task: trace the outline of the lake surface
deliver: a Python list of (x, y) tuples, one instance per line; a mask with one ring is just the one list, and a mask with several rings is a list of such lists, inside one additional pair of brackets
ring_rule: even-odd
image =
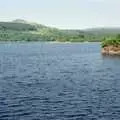
[(120, 57), (102, 56), (100, 52), (101, 48), (99, 43), (72, 43), (68, 44), (58, 43), (46, 43), (33, 42), (29, 43), (1, 43), (0, 46), (0, 120), (120, 120)]

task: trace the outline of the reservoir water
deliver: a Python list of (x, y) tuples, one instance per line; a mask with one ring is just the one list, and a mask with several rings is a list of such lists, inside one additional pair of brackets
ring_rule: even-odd
[(61, 43), (47, 43), (32, 42), (28, 43), (1, 43), (0, 46), (0, 120), (120, 120), (120, 57), (110, 56), (102, 56), (100, 52), (100, 43), (71, 43), (67, 44)]

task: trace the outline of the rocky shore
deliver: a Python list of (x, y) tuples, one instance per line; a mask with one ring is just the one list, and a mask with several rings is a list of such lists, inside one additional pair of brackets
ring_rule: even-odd
[(119, 46), (115, 46), (111, 45), (109, 46), (107, 46), (102, 48), (102, 54), (105, 55), (120, 55), (120, 44)]

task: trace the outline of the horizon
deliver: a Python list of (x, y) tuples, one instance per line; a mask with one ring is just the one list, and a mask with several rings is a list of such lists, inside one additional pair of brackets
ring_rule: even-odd
[(0, 7), (0, 21), (11, 21), (17, 18), (23, 19), (29, 21), (34, 22), (48, 26), (57, 28), (62, 29), (80, 29), (99, 28), (111, 28), (120, 27), (120, 22), (119, 24), (120, 18), (118, 15), (118, 11), (120, 11), (119, 5), (120, 3), (120, 1), (116, 0), (117, 1), (109, 0), (83, 0), (85, 1), (79, 0), (74, 1), (64, 0), (53, 0), (49, 1), (45, 0), (44, 1), (40, 0), (33, 0), (29, 1), (29, 0), (24, 1), (24, 0), (19, 1), (15, 0), (11, 1), (9, 0), (5, 0), (1, 2)]

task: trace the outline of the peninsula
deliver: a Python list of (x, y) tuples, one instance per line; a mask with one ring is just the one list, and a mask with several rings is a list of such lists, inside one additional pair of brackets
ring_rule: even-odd
[(120, 55), (120, 35), (119, 33), (116, 37), (112, 38), (108, 38), (104, 40), (103, 39), (102, 46), (102, 54), (105, 55)]

